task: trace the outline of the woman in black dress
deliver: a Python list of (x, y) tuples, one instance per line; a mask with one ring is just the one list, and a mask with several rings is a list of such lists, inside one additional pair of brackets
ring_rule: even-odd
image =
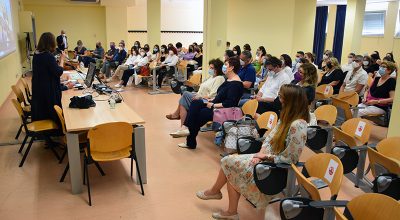
[(54, 35), (49, 32), (41, 34), (37, 49), (34, 54), (32, 67), (33, 71), (32, 80), (32, 98), (31, 107), (32, 121), (49, 119), (59, 123), (58, 117), (54, 109), (54, 105), (57, 105), (61, 107), (61, 94), (60, 76), (62, 75), (65, 55), (63, 51), (60, 55), (59, 64), (53, 54), (56, 49), (56, 41)]
[(334, 91), (334, 94), (338, 94), (341, 86), (343, 83), (344, 79), (346, 75), (343, 72), (340, 67), (337, 59), (333, 57), (332, 57), (327, 60), (326, 65), (325, 72), (319, 84), (318, 85), (328, 84), (332, 86)]

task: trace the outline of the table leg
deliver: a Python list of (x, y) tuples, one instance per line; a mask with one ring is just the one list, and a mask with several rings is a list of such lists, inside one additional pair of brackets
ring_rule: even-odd
[(68, 154), (69, 164), (70, 170), (69, 168), (72, 191), (72, 194), (80, 194), (82, 191), (82, 173), (80, 152), (79, 145), (79, 135), (75, 133), (68, 133), (66, 134), (67, 142)]
[[(137, 158), (137, 162), (138, 162), (141, 175), (142, 183), (145, 184), (147, 183), (146, 161), (146, 156), (145, 137), (145, 130), (144, 126), (138, 126), (134, 128), (135, 142), (135, 146)], [(136, 173), (136, 180), (137, 184), (141, 184), (139, 182), (138, 173)]]

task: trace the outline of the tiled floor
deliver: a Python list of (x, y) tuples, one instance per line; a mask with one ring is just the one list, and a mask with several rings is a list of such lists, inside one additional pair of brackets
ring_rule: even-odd
[[(148, 183), (144, 187), (146, 195), (142, 196), (140, 192), (140, 187), (134, 184), (129, 177), (129, 159), (101, 164), (106, 173), (104, 177), (100, 176), (95, 167), (90, 168), (93, 207), (88, 207), (86, 188), (81, 195), (72, 195), (70, 191), (69, 176), (64, 183), (59, 183), (58, 180), (66, 164), (58, 164), (50, 150), (45, 150), (42, 142), (35, 143), (22, 169), (17, 166), (22, 156), (17, 153), (19, 146), (14, 139), (19, 123), (16, 112), (11, 105), (9, 99), (0, 109), (0, 219), (4, 220), (27, 219), (144, 219), (148, 220), (159, 219), (211, 219), (211, 212), (227, 207), (227, 192), (223, 190), (224, 198), (220, 201), (201, 201), (195, 197), (195, 192), (211, 185), (215, 179), (219, 168), (220, 150), (214, 146), (212, 133), (201, 133), (198, 137), (198, 149), (193, 150), (179, 149), (176, 145), (185, 139), (172, 139), (168, 133), (179, 127), (179, 121), (167, 121), (164, 116), (175, 109), (179, 96), (174, 94), (152, 96), (147, 94), (148, 89), (131, 87), (122, 93), (126, 102), (145, 119), (148, 175)], [(278, 203), (268, 207), (265, 216), (263, 210), (258, 211), (242, 198), (239, 205), (239, 212), (243, 220), (279, 219)], [(344, 178), (338, 199), (350, 199), (362, 193), (360, 189), (355, 188), (351, 182)], [(373, 141), (379, 140), (386, 135), (386, 129), (374, 128), (374, 133)], [(300, 161), (304, 161), (314, 153), (305, 148)], [(23, 141), (21, 136), (19, 142)]]

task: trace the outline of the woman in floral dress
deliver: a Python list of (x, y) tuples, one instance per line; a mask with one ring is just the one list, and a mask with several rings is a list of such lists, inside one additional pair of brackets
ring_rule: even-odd
[(222, 199), (221, 189), (226, 183), (227, 185), (229, 200), (228, 210), (217, 213), (213, 213), (212, 217), (216, 219), (240, 219), (237, 212), (238, 202), (241, 194), (258, 208), (265, 208), (269, 203), (271, 197), (260, 192), (256, 185), (254, 180), (253, 171), (255, 164), (265, 161), (277, 163), (297, 163), (307, 139), (307, 124), (309, 120), (309, 113), (307, 97), (304, 91), (301, 87), (294, 85), (283, 85), (280, 90), (279, 97), (282, 104), (282, 109), (279, 122), (267, 137), (259, 153), (243, 155), (232, 155), (225, 157), (221, 160), (221, 168), (216, 181), (210, 189), (197, 192), (196, 196), (203, 200), (216, 199)]

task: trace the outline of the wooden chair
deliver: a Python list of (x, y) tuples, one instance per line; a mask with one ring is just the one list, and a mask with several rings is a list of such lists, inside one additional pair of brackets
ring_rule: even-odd
[(188, 84), (193, 86), (191, 87), (196, 86), (200, 86), (201, 82), (202, 74), (193, 74), (187, 82), (188, 83), (190, 83)]
[[(143, 185), (142, 183), (139, 166), (137, 160), (135, 148), (133, 145), (133, 127), (129, 123), (121, 122), (114, 122), (98, 125), (90, 129), (88, 133), (89, 145), (85, 150), (84, 161), (84, 182), (86, 179), (88, 190), (89, 204), (91, 207), (91, 197), (90, 190), (89, 177), (88, 164), (89, 164), (95, 161), (98, 162), (102, 161), (102, 162), (118, 160), (129, 157), (131, 160), (131, 168), (130, 173), (131, 179), (133, 172), (133, 160), (135, 160), (136, 165), (136, 169), (138, 173), (139, 181), (140, 182), (142, 195), (144, 195)], [(110, 131), (119, 131), (111, 135), (110, 136)]]
[(396, 159), (396, 160), (400, 162), (400, 137), (390, 137), (381, 141), (377, 144), (376, 149), (382, 154), (390, 158)]
[(328, 84), (324, 84), (319, 86), (316, 88), (316, 95), (315, 99), (317, 100), (328, 99), (333, 96), (333, 93), (334, 91), (332, 86)]
[(380, 170), (377, 169), (376, 165), (383, 167), (387, 171), (391, 173), (400, 175), (400, 161), (393, 158), (388, 155), (386, 155), (379, 151), (373, 149), (369, 147), (368, 150), (368, 155), (371, 167), (371, 171), (374, 177), (376, 177), (381, 174)]
[(276, 125), (278, 120), (278, 117), (276, 113), (274, 112), (268, 111), (270, 112), (265, 112), (258, 117), (256, 121), (257, 121), (257, 124), (260, 129), (265, 129), (266, 131), (264, 135), (269, 133)]
[(393, 219), (398, 219), (400, 215), (400, 203), (392, 198), (385, 195), (373, 193), (367, 193), (353, 199), (347, 204), (346, 208), (345, 213), (348, 212), (351, 216), (351, 217), (346, 214), (342, 214), (337, 208), (335, 208), (336, 220), (358, 219), (362, 220)]
[(315, 110), (314, 113), (316, 117), (317, 121), (323, 121), (327, 123), (332, 126), (333, 125), (335, 124), (337, 116), (337, 110), (335, 106), (331, 105), (322, 105)]
[(16, 96), (19, 103), (21, 103), (21, 108), (22, 106), (23, 111), (30, 114), (31, 110), (31, 106), (30, 105), (26, 100), (24, 95), (20, 88), (15, 85), (12, 85), (11, 88), (14, 93)]
[(357, 116), (357, 114), (353, 114), (352, 109), (356, 107), (357, 106), (359, 101), (359, 97), (357, 93), (355, 92), (344, 92), (335, 97), (332, 97), (332, 105), (337, 106), (335, 107), (343, 109), (345, 116), (345, 120), (348, 120), (352, 118)]
[[(24, 115), (23, 110), (20, 104), (16, 99), (11, 99), (12, 102), (19, 115), (26, 132), (26, 135), (24, 139), (18, 152), (19, 153), (21, 153), (28, 138), (31, 137), (31, 139), (21, 161), (18, 167), (22, 167), (25, 161), (30, 150), (34, 140), (39, 140), (37, 139), (43, 138), (49, 142), (49, 143), (53, 143), (50, 139), (51, 134), (58, 129), (57, 125), (54, 121), (50, 120), (46, 120), (34, 121), (28, 124), (26, 123), (26, 119)], [(50, 146), (50, 148), (56, 156), (58, 160), (60, 158), (59, 157), (53, 146)]]
[(249, 115), (254, 118), (255, 115), (258, 107), (258, 101), (255, 99), (254, 99), (247, 101), (242, 107), (242, 111), (244, 115)]
[(29, 103), (31, 102), (32, 98), (32, 94), (27, 82), (22, 78), (21, 77), (21, 82), (24, 88), (25, 92), (25, 94)]
[[(367, 153), (366, 148), (362, 148), (363, 145), (367, 144), (371, 133), (372, 126), (367, 120), (358, 118), (353, 118), (343, 123), (340, 129), (336, 127), (333, 127), (333, 132), (336, 144), (337, 145), (341, 142), (348, 146), (350, 150), (346, 150), (346, 148), (338, 146), (334, 147), (332, 151), (333, 153), (341, 158), (343, 163), (345, 167), (345, 173), (349, 173), (357, 166), (356, 181), (355, 186), (358, 187), (359, 183), (364, 177), (364, 170), (366, 159), (366, 155)], [(358, 161), (356, 160), (349, 161), (345, 154), (350, 155), (358, 152)]]

